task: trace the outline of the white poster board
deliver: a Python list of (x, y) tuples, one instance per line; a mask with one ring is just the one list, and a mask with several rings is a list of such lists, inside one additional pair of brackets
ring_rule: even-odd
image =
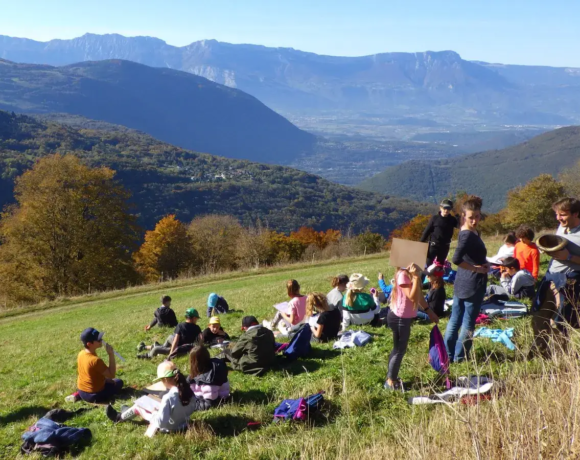
[(412, 263), (417, 264), (422, 269), (425, 267), (428, 249), (428, 243), (424, 243), (396, 238), (393, 238), (390, 254), (389, 266), (405, 268)]

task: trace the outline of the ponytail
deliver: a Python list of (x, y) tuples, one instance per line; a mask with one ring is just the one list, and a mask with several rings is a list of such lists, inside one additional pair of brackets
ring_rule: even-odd
[(332, 278), (331, 285), (334, 289), (340, 285), (346, 285), (349, 281), (349, 277), (346, 275), (339, 275)]
[(306, 304), (306, 316), (308, 317), (312, 316), (315, 310), (319, 312), (328, 311), (328, 305), (326, 297), (323, 293), (316, 292), (308, 294)]
[(176, 387), (178, 388), (179, 398), (182, 405), (185, 406), (189, 405), (194, 395), (192, 390), (184, 375), (180, 371), (179, 370), (177, 374), (174, 378)]
[(351, 307), (353, 307), (356, 297), (356, 295), (359, 293), (363, 291), (359, 289), (349, 289), (346, 291), (345, 298), (345, 302), (346, 306)]

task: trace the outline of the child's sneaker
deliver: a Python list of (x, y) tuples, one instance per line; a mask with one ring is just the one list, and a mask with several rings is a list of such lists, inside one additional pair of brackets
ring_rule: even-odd
[(74, 392), (74, 393), (65, 397), (65, 401), (70, 403), (74, 403), (80, 400), (80, 396), (78, 392)]
[(141, 341), (137, 347), (137, 351), (140, 352), (144, 350), (145, 350), (146, 346), (145, 342)]

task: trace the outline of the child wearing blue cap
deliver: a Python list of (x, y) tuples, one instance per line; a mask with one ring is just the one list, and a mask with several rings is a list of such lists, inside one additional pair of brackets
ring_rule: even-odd
[(225, 298), (215, 293), (211, 293), (208, 297), (207, 304), (207, 317), (209, 318), (213, 316), (217, 316), (221, 314), (226, 314), (229, 310), (229, 306)]
[(68, 401), (73, 402), (80, 399), (90, 403), (99, 403), (107, 401), (113, 398), (123, 388), (123, 381), (116, 378), (116, 361), (113, 347), (107, 343), (105, 348), (109, 358), (109, 365), (107, 366), (101, 358), (95, 353), (97, 349), (103, 347), (103, 333), (91, 327), (84, 330), (81, 334), (80, 339), (84, 346), (83, 350), (79, 351), (77, 362), (78, 368), (77, 391), (65, 399)]

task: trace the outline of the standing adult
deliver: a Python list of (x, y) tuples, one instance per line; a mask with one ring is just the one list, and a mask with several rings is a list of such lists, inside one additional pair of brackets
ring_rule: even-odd
[(448, 255), (454, 231), (458, 226), (458, 219), (450, 213), (453, 208), (453, 202), (448, 199), (444, 199), (440, 204), (440, 208), (439, 213), (431, 217), (428, 224), (423, 233), (420, 241), (429, 243), (426, 267), (431, 266), (436, 259), (443, 265)]
[[(573, 198), (564, 198), (554, 203), (552, 208), (560, 225), (556, 233), (560, 237), (568, 240), (565, 248), (558, 251), (549, 253), (552, 259), (546, 274), (540, 284), (536, 298), (532, 306), (532, 324), (534, 335), (534, 343), (532, 351), (537, 352), (546, 357), (549, 353), (549, 340), (555, 334), (559, 336), (566, 335), (568, 325), (578, 327), (577, 301), (580, 297), (580, 201)], [(557, 329), (551, 328), (550, 319), (556, 320)]]
[(482, 199), (471, 195), (462, 205), (462, 214), (463, 224), (459, 232), (458, 243), (452, 261), (458, 267), (454, 287), (454, 296), (451, 316), (445, 332), (445, 344), (451, 362), (460, 362), (468, 356), (472, 343), (472, 338), (476, 319), (480, 312), (481, 305), (486, 292), (487, 278), (489, 267), (486, 260), (487, 250), (477, 230), (477, 226), (481, 219)]

